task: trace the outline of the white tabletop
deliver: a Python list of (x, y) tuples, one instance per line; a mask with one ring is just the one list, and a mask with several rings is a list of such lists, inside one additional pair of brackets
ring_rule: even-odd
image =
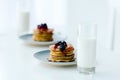
[(89, 76), (84, 76), (78, 73), (77, 71), (77, 67), (76, 65), (70, 66), (56, 66), (39, 63), (41, 62), (32, 56), (36, 52), (43, 50), (48, 49), (48, 46), (36, 46), (26, 45), (21, 42), (21, 40), (19, 40), (17, 36), (13, 35), (9, 35), (1, 34), (0, 37), (0, 80), (120, 80), (120, 65), (119, 60), (120, 62), (120, 57), (119, 59), (120, 54), (114, 54), (110, 53), (108, 54), (104, 54), (102, 50), (101, 53), (102, 54), (97, 55), (100, 57), (97, 57), (96, 72), (93, 78), (87, 77)]

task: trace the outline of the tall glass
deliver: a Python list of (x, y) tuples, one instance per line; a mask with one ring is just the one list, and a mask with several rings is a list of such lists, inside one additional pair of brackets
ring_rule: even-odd
[(29, 27), (30, 13), (30, 0), (17, 0), (16, 9), (16, 14), (17, 22), (16, 26), (19, 28), (17, 28), (18, 30), (18, 34), (28, 33), (27, 32), (29, 31)]
[(78, 32), (77, 47), (77, 68), (80, 73), (88, 74), (92, 74), (95, 73), (96, 56), (96, 38), (97, 30), (96, 32), (97, 28), (96, 24), (80, 24), (78, 28)]

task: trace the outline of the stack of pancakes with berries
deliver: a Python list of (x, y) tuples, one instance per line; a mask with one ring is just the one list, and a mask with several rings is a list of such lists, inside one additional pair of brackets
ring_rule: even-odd
[(53, 29), (49, 28), (48, 27), (46, 23), (38, 25), (36, 29), (34, 30), (33, 39), (36, 41), (52, 41), (53, 39), (52, 35), (53, 37)]
[(68, 44), (64, 41), (58, 41), (58, 42), (53, 45), (52, 45), (48, 48), (50, 48), (50, 54), (49, 61), (56, 62), (69, 62), (74, 61), (74, 47), (70, 44)]

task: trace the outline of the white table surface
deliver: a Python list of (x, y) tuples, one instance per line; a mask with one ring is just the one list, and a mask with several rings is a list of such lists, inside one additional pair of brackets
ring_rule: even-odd
[(96, 72), (94, 76), (92, 78), (89, 76), (82, 75), (77, 72), (77, 67), (76, 65), (72, 66), (56, 66), (44, 64), (40, 63), (39, 60), (35, 59), (33, 56), (34, 53), (43, 50), (48, 49), (48, 47), (47, 46), (41, 47), (43, 46), (32, 46), (23, 44), (17, 37), (18, 36), (12, 35), (0, 34), (0, 80), (120, 80), (120, 57), (119, 59), (120, 54), (119, 53), (114, 54), (110, 53), (105, 54), (104, 50), (103, 52), (102, 50), (100, 55), (99, 53), (99, 56), (97, 56)]

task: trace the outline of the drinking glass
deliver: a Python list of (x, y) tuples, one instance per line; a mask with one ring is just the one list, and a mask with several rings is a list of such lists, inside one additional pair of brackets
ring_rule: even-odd
[(77, 45), (77, 66), (78, 72), (86, 74), (91, 74), (95, 73), (96, 56), (96, 40), (97, 28), (96, 24), (91, 24), (85, 23), (87, 24), (81, 24), (78, 26), (78, 30)]
[(29, 22), (30, 18), (30, 0), (18, 0), (16, 4), (16, 14), (17, 24), (16, 25), (18, 28), (17, 32), (18, 30), (18, 34), (20, 34), (27, 33), (29, 30), (29, 26), (30, 22), (29, 24), (30, 20)]

